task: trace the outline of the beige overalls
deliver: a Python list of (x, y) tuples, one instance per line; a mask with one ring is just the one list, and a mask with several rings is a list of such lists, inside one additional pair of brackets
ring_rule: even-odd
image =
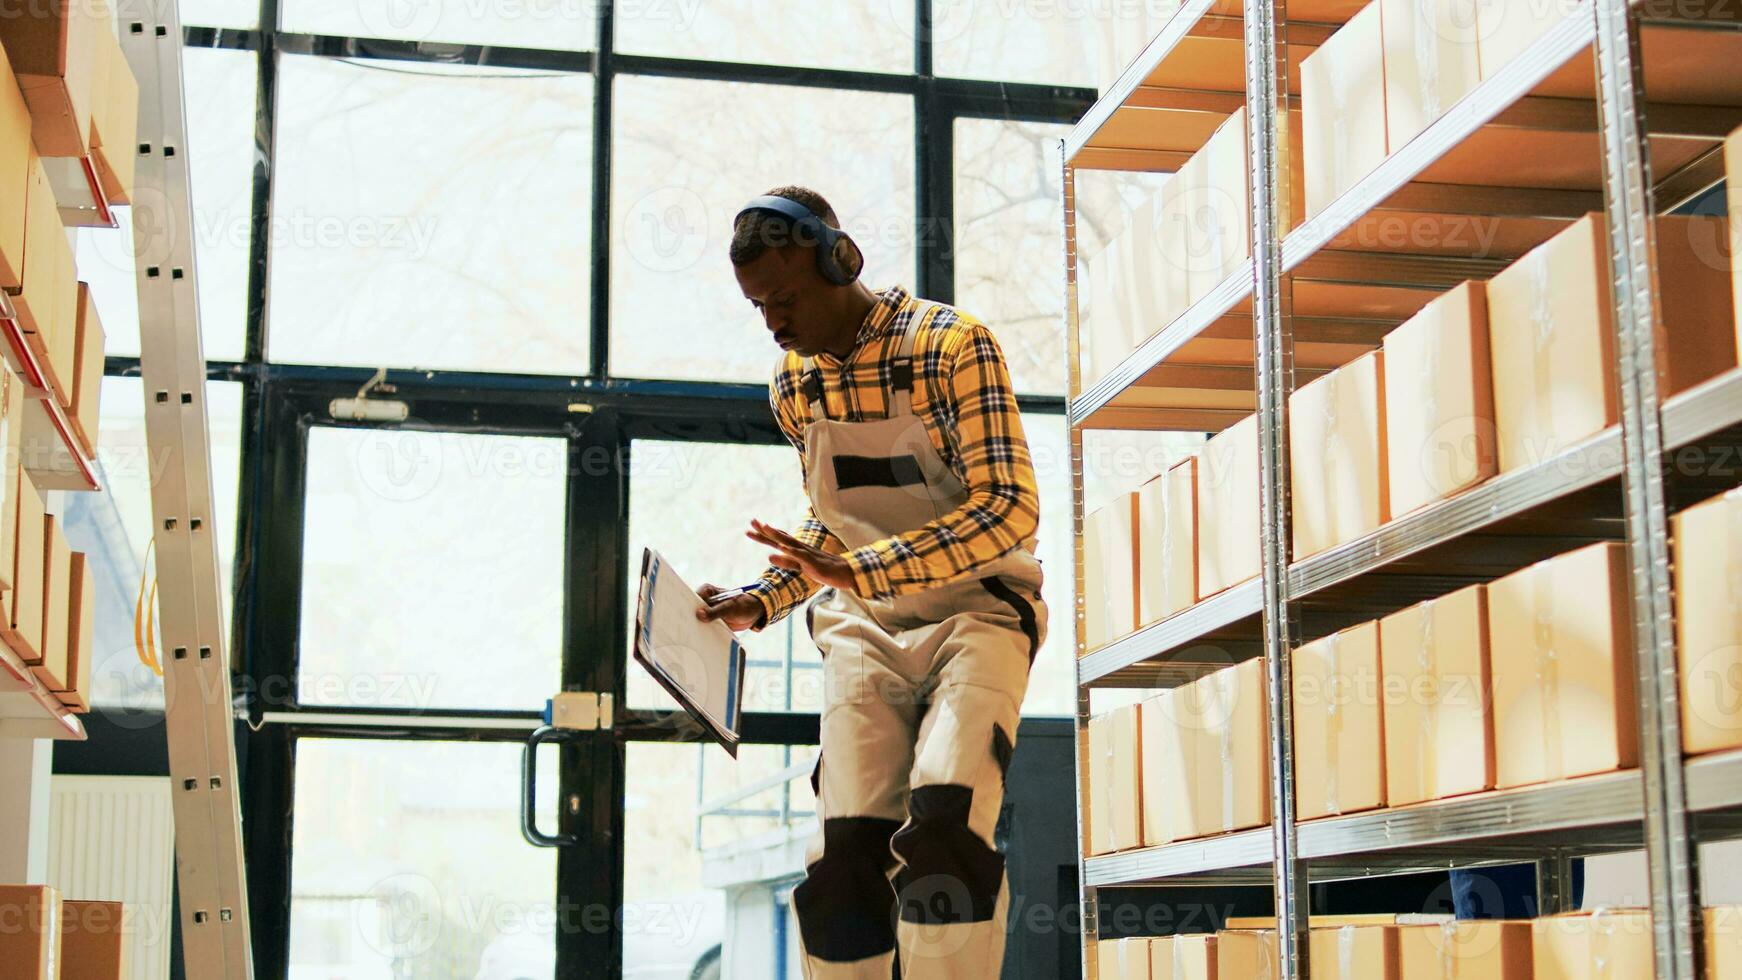
[[(1030, 540), (961, 580), (889, 600), (865, 599), (831, 587), (818, 595), (807, 612), (807, 626), (824, 659), (825, 695), (817, 773), (819, 830), (807, 850), (807, 877), (793, 892), (807, 978), (974, 978), (999, 976), (1005, 942), (1005, 866), (993, 840), (1031, 661), (1046, 637), (1047, 611), (1041, 597), (1042, 572)], [(816, 365), (804, 359), (811, 418), (804, 433), (808, 490), (815, 515), (850, 549), (920, 527), (955, 510), (969, 495), (935, 450), (912, 406), (912, 354), (920, 323), (935, 316), (938, 306), (927, 304), (907, 318), (898, 359), (892, 364), (889, 418), (858, 423), (826, 419)]]

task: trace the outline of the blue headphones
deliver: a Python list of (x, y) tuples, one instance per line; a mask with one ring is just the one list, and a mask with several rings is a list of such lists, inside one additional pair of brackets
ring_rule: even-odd
[(858, 279), (864, 263), (862, 252), (846, 233), (829, 225), (807, 207), (787, 197), (767, 195), (754, 198), (740, 210), (733, 224), (745, 214), (754, 211), (768, 211), (786, 218), (793, 227), (795, 241), (800, 244), (814, 244), (818, 271), (826, 281), (838, 286), (849, 285)]

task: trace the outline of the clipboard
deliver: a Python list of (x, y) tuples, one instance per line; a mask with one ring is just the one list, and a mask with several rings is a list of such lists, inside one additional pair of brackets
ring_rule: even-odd
[(735, 759), (740, 738), (741, 701), (748, 656), (729, 627), (719, 621), (703, 622), (694, 614), (706, 604), (657, 551), (645, 548), (638, 594), (634, 657), (673, 698)]

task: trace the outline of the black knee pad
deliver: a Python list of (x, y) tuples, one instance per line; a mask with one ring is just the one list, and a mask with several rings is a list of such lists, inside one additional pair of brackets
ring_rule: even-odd
[(904, 864), (895, 877), (901, 920), (930, 925), (991, 921), (1004, 880), (1005, 858), (970, 829), (968, 823), (973, 797), (971, 787), (943, 784), (919, 787), (910, 792), (908, 824), (894, 836), (893, 848)]
[(808, 867), (805, 880), (794, 889), (793, 902), (807, 954), (829, 962), (851, 962), (889, 952), (895, 947), (894, 912), (895, 897), (888, 876), (895, 862), (889, 843), (901, 824), (894, 820), (866, 817), (825, 818), (823, 855)]

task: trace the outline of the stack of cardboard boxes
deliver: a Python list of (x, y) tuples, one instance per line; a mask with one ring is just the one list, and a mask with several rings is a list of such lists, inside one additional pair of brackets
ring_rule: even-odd
[(1085, 515), (1084, 525), (1085, 652), (1091, 651), (1258, 575), (1261, 563), (1259, 527), (1258, 437), (1256, 416), (1249, 416), (1208, 439), (1200, 449), (1136, 489)]
[[(1309, 949), (1314, 980), (1601, 980), (1651, 976), (1653, 968), (1650, 913), (1637, 909), (1600, 909), (1525, 920), (1454, 920), (1438, 916), (1314, 916), (1309, 925)], [(1279, 976), (1274, 921), (1229, 919), (1227, 928), (1215, 933), (1100, 940), (1097, 949), (1100, 980), (1245, 980)], [(1722, 906), (1704, 910), (1705, 975), (1718, 980), (1742, 976), (1742, 907)]]
[(1494, 0), (1373, 0), (1301, 63), (1306, 214), (1315, 216), (1438, 119), (1482, 81), (1493, 76), (1570, 13), (1577, 3), (1568, 0), (1531, 4)]
[(1270, 822), (1268, 707), (1263, 659), (1254, 659), (1207, 674), (1194, 682), (1093, 717), (1089, 726), (1090, 796), (1086, 802), (1090, 830), (1089, 853), (1098, 854), (1171, 843), (1261, 826)]
[(66, 900), (55, 888), (38, 885), (0, 885), (0, 920), (7, 924), (0, 932), (0, 973), (12, 980), (120, 980), (129, 975), (127, 936), (132, 932), (130, 907), (118, 902)]
[(57, 410), (65, 415), (78, 451), (95, 455), (105, 336), (88, 287), (77, 279), (73, 255), (45, 163), (72, 156), (88, 163), (113, 203), (124, 203), (131, 191), (138, 90), (117, 39), (115, 22), (104, 5), (52, 0), (0, 20), (0, 280), (24, 345), (7, 359), (35, 365), (43, 385), (31, 388), (10, 366), (0, 367), (0, 442), (5, 454), (0, 476), (0, 638), (27, 664), (40, 682), (74, 710), (88, 710), (94, 606), (91, 573), (84, 556), (69, 549), (60, 522), (48, 510), (30, 472), (42, 448), (26, 440), (27, 416)]
[[(1080, 257), (1077, 267), (1078, 327), (1083, 388), (1094, 385), (1149, 337), (1164, 328), (1241, 267), (1250, 254), (1251, 218), (1246, 163), (1248, 156), (1247, 122), (1242, 108), (1225, 118), (1202, 147), (1153, 194), (1131, 210), (1129, 220), (1096, 252)], [(1285, 156), (1283, 170), (1293, 178), (1300, 168), (1289, 166)], [(1298, 190), (1289, 200), (1299, 202)], [(1298, 206), (1290, 218), (1299, 219)]]

